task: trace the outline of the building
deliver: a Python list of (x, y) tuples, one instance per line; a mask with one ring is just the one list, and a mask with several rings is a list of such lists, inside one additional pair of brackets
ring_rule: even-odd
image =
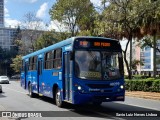
[(4, 49), (10, 49), (13, 43), (12, 43), (14, 35), (16, 31), (16, 29), (14, 28), (8, 28), (4, 27), (4, 0), (0, 0), (0, 47)]
[(34, 47), (33, 46), (35, 42), (35, 40), (39, 38), (45, 31), (39, 30), (30, 30), (32, 29), (28, 30), (30, 29), (24, 29), (26, 30), (21, 30), (21, 34), (22, 46), (23, 44), (21, 51), (22, 54), (26, 54), (30, 53), (34, 51)]
[[(145, 47), (141, 49), (138, 45), (137, 47), (137, 44), (133, 44), (132, 48), (134, 49), (132, 49), (133, 55), (133, 59), (140, 60), (142, 64), (143, 65), (138, 64), (140, 65), (137, 65), (137, 70), (139, 74), (148, 75), (153, 75), (153, 48), (152, 48), (148, 46)], [(159, 75), (160, 73), (160, 53), (158, 50), (156, 53), (156, 61), (157, 75)], [(160, 40), (157, 40), (157, 46), (160, 50)]]
[[(153, 72), (153, 48), (151, 48), (147, 46), (145, 48), (141, 49), (141, 60), (143, 63), (143, 65), (141, 67), (141, 73), (144, 74), (151, 74), (152, 76)], [(160, 53), (158, 50), (156, 53), (156, 61), (157, 75), (160, 74)], [(157, 42), (157, 46), (160, 50), (160, 40), (158, 40)]]
[(4, 49), (9, 49), (10, 51), (10, 49), (13, 45), (13, 41), (15, 33), (16, 33), (16, 29), (14, 28), (7, 28), (4, 27), (0, 28), (0, 47)]
[[(132, 74), (136, 74), (149, 75), (147, 76), (151, 75), (152, 77), (153, 73), (153, 48), (152, 48), (148, 46), (147, 46), (143, 48), (140, 47), (140, 43), (135, 40), (133, 40), (132, 45), (132, 63), (135, 59), (136, 60), (141, 62), (137, 65), (137, 69), (136, 70), (132, 70)], [(160, 75), (160, 51), (158, 51), (156, 53), (156, 61), (157, 75)], [(130, 43), (128, 46), (127, 53), (127, 58), (129, 64), (130, 62)], [(120, 42), (123, 50), (125, 49), (127, 42), (127, 40), (124, 40)], [(127, 68), (126, 69), (126, 65), (124, 62), (124, 69), (125, 75), (128, 75)], [(157, 40), (157, 46), (159, 49), (160, 50), (160, 40)], [(141, 63), (143, 64), (140, 64)]]
[[(132, 48), (132, 61), (137, 60), (137, 61), (141, 61), (141, 55), (140, 57), (141, 53), (141, 48), (139, 46), (139, 42), (135, 41), (133, 41)], [(139, 74), (140, 69), (140, 65), (137, 65), (137, 71)]]
[[(4, 0), (0, 0), (0, 46), (1, 48), (10, 50), (14, 45), (13, 46), (13, 41), (15, 38), (16, 33), (17, 35), (17, 28), (12, 28), (8, 27), (8, 28), (4, 26)], [(38, 38), (44, 31), (36, 30), (28, 30), (24, 29), (26, 30), (21, 30), (22, 35), (21, 38), (21, 40), (27, 45), (24, 47), (28, 48), (31, 44), (31, 42), (32, 42)]]
[(0, 28), (3, 27), (4, 27), (4, 0), (0, 0)]

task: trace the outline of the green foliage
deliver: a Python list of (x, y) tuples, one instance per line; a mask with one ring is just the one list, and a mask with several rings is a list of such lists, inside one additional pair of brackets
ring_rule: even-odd
[(11, 62), (12, 62), (11, 59), (12, 58), (16, 56), (17, 52), (14, 48), (11, 48), (11, 50), (3, 49), (0, 47), (0, 74), (3, 75), (5, 74), (9, 76), (13, 74), (13, 72), (10, 66)]
[(54, 20), (56, 20), (62, 24), (63, 24), (68, 27), (69, 31), (70, 31), (72, 36), (78, 35), (77, 34), (80, 27), (83, 28), (87, 28), (92, 22), (91, 22), (93, 15), (93, 14), (95, 11), (93, 6), (90, 1), (91, 0), (58, 0), (52, 7), (50, 10), (49, 14), (51, 15), (51, 19)]
[(17, 55), (16, 57), (12, 59), (12, 62), (14, 62), (10, 65), (16, 73), (20, 73), (20, 69), (22, 66), (22, 62), (21, 64), (22, 60), (22, 56), (21, 55)]
[(150, 77), (145, 80), (155, 80), (155, 78)]
[(155, 80), (152, 85), (152, 92), (160, 92), (160, 80)]
[(39, 38), (37, 39), (34, 45), (36, 50), (43, 49), (41, 48), (47, 47), (58, 42), (59, 40), (55, 38), (57, 37), (55, 32), (50, 31), (48, 32), (43, 33), (43, 35)]
[(138, 79), (143, 79), (147, 78), (147, 76), (141, 75), (133, 75), (133, 79), (140, 80)]
[(137, 70), (137, 65), (143, 65), (143, 63), (139, 60), (134, 59), (132, 62), (132, 69)]
[(91, 32), (87, 30), (84, 30), (80, 32), (77, 34), (80, 36), (91, 36)]
[(125, 89), (131, 91), (138, 91), (153, 92), (160, 92), (160, 79), (155, 79), (151, 78), (153, 79), (139, 80), (125, 80)]
[[(160, 26), (160, 0), (155, 0), (157, 1), (152, 2), (148, 0), (109, 0), (109, 4), (110, 3), (103, 12), (101, 21), (98, 22), (103, 23), (104, 23), (100, 28), (100, 32), (102, 28), (103, 30), (102, 36), (103, 35), (107, 37), (115, 38), (119, 39), (126, 38), (129, 40), (131, 40), (134, 38), (138, 38), (139, 40), (148, 34), (152, 35), (158, 33), (159, 33), (160, 29), (159, 30)], [(128, 75), (131, 76), (130, 74), (131, 68), (136, 69), (136, 67), (135, 63), (130, 65), (133, 65), (129, 67), (128, 61), (126, 58), (127, 44), (124, 52), (124, 57), (127, 68)], [(145, 42), (148, 44), (153, 43), (149, 42)], [(130, 59), (130, 63), (132, 63), (131, 61)]]

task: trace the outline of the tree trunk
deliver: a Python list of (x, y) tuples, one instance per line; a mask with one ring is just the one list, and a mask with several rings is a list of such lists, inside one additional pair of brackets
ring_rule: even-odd
[(129, 38), (130, 44), (130, 70), (129, 73), (130, 71), (129, 78), (130, 79), (132, 79), (132, 36), (130, 40)]
[[(123, 51), (124, 57), (124, 62), (125, 62), (128, 74), (128, 77), (131, 76), (130, 73), (129, 62), (128, 64), (127, 57), (127, 49), (130, 41), (128, 39), (126, 46), (125, 51)], [(129, 77), (129, 79), (130, 79), (130, 78)]]
[(154, 36), (153, 41), (153, 77), (156, 78), (156, 70), (157, 72), (156, 65), (156, 31), (154, 35), (153, 38)]

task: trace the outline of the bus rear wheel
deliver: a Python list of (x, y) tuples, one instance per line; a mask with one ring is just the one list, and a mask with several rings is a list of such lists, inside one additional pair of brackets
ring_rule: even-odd
[(63, 103), (61, 93), (59, 89), (57, 87), (55, 95), (55, 102), (58, 107), (63, 107)]

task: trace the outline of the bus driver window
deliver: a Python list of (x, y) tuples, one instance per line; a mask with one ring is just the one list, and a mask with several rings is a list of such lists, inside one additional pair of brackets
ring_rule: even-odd
[(87, 71), (88, 69), (87, 57), (87, 53), (86, 55), (85, 51), (76, 51), (75, 54), (75, 71), (77, 76), (81, 75), (80, 74), (80, 71)]

